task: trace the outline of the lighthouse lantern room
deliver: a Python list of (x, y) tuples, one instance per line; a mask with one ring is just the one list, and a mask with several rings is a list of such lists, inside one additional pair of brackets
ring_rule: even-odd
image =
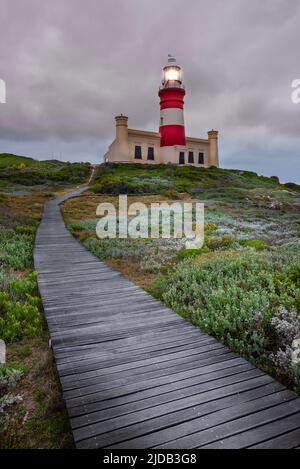
[(185, 90), (182, 77), (182, 68), (178, 65), (174, 56), (168, 54), (168, 61), (162, 70), (162, 81), (158, 93), (160, 100), (160, 111), (159, 132), (152, 132), (140, 130), (128, 129), (128, 118), (122, 114), (116, 117), (116, 136), (104, 157), (104, 162), (131, 162), (147, 164), (160, 164), (167, 163), (207, 167), (212, 166), (219, 166), (218, 155), (218, 132), (214, 130), (209, 131), (207, 139), (202, 138), (186, 137), (184, 122), (184, 104)]
[(169, 55), (168, 64), (163, 69), (163, 80), (159, 90), (160, 104), (160, 122), (159, 131), (161, 136), (160, 145), (162, 147), (167, 147), (177, 145), (186, 145), (184, 122), (184, 102), (185, 90), (182, 81), (182, 71), (180, 66), (176, 64), (176, 59)]

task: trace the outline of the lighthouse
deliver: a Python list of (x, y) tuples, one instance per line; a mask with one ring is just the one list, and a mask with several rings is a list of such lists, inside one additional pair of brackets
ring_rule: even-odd
[(128, 116), (121, 114), (115, 117), (116, 131), (115, 137), (104, 156), (104, 162), (111, 163), (116, 162), (120, 163), (157, 164), (191, 165), (197, 167), (219, 166), (218, 149), (218, 131), (212, 129), (208, 133), (208, 138), (190, 137), (185, 135), (184, 114), (184, 104), (185, 90), (182, 78), (182, 69), (177, 63), (174, 56), (168, 55), (168, 60), (162, 71), (162, 81), (158, 93), (160, 100), (160, 113), (159, 132), (128, 128)]
[(184, 123), (184, 102), (185, 90), (182, 81), (182, 69), (176, 62), (176, 58), (170, 55), (168, 57), (168, 63), (163, 68), (163, 72), (162, 83), (159, 89), (160, 107), (160, 123), (159, 127), (160, 137), (160, 147), (172, 147), (176, 145), (186, 146), (186, 141)]

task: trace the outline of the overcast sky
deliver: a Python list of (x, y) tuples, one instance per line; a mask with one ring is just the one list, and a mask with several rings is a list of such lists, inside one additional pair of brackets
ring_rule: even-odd
[(157, 131), (159, 119), (159, 105), (157, 93), (161, 78), (161, 68), (166, 63), (168, 53), (173, 53), (183, 68), (186, 90), (185, 119), (187, 136), (206, 137), (208, 129), (215, 128), (220, 131), (220, 164), (225, 167), (251, 169), (261, 174), (277, 175), (284, 181), (300, 181), (300, 105), (291, 102), (291, 82), (300, 76), (300, 0), (50, 0), (0, 0), (0, 78), (7, 82), (7, 104), (0, 104), (0, 152), (12, 152), (42, 159), (55, 157), (66, 160), (99, 162), (114, 136), (114, 116), (121, 112), (129, 116), (129, 127)]

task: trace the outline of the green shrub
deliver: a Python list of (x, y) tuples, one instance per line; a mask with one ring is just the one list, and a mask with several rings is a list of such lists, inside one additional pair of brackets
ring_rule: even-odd
[(204, 248), (196, 249), (183, 249), (177, 253), (177, 258), (178, 260), (182, 260), (188, 258), (193, 258), (206, 253), (210, 252), (210, 249), (207, 247), (202, 247)]
[(69, 227), (71, 231), (76, 232), (84, 230), (85, 229), (81, 226), (82, 225), (78, 223), (74, 223), (69, 226)]
[(206, 240), (206, 246), (211, 250), (216, 250), (226, 248), (228, 248), (232, 246), (232, 244), (236, 242), (236, 238), (233, 236), (229, 234), (225, 234), (225, 235), (218, 237), (212, 237)]
[(36, 336), (41, 330), (42, 326), (41, 301), (38, 295), (38, 290), (36, 278), (36, 272), (33, 272), (27, 277), (14, 278), (8, 281), (6, 291), (0, 292), (0, 337), (8, 341), (12, 341), (20, 339), (26, 336)]
[(300, 290), (300, 265), (297, 265), (287, 272), (287, 276), (288, 282), (289, 282), (297, 288), (299, 288)]
[(286, 291), (288, 295), (295, 298), (295, 307), (300, 315), (300, 265), (295, 264), (292, 268), (287, 267), (283, 272), (277, 273), (274, 275), (274, 279), (275, 287), (277, 292), (282, 290)]
[(33, 263), (33, 258), (32, 251), (34, 239), (33, 235), (26, 235), (17, 233), (13, 230), (0, 230), (0, 263), (3, 267), (15, 269), (23, 269), (30, 268)]
[(257, 251), (261, 251), (267, 248), (268, 247), (264, 241), (262, 240), (239, 240), (239, 243), (243, 246), (248, 247), (252, 247), (256, 249)]
[(19, 234), (34, 234), (36, 231), (36, 226), (32, 226), (28, 225), (29, 226), (17, 226), (15, 227), (15, 231)]
[(0, 336), (6, 341), (10, 342), (15, 341), (27, 336), (36, 336), (42, 329), (42, 316), (39, 309), (40, 305), (40, 297), (34, 297), (28, 294), (26, 303), (16, 302), (11, 300), (8, 293), (0, 292)]
[(3, 387), (7, 388), (7, 390), (13, 390), (23, 375), (23, 371), (19, 369), (10, 368), (5, 366), (1, 366), (0, 369), (0, 388)]
[(24, 277), (12, 279), (9, 283), (9, 289), (11, 297), (15, 300), (26, 300), (27, 296), (33, 294), (38, 295), (37, 276), (37, 272), (32, 272), (28, 277)]

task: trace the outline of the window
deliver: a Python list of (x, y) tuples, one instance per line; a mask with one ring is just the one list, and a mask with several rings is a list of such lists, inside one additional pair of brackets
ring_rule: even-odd
[(142, 151), (141, 146), (137, 145), (135, 147), (135, 159), (142, 159)]
[(179, 155), (179, 164), (185, 164), (185, 156), (184, 152), (180, 152)]
[(148, 147), (147, 159), (150, 160), (154, 160), (154, 148), (152, 147)]
[(188, 156), (188, 163), (194, 163), (194, 153), (191, 151), (189, 151)]
[(204, 164), (204, 154), (203, 152), (199, 152), (198, 159), (198, 164)]

